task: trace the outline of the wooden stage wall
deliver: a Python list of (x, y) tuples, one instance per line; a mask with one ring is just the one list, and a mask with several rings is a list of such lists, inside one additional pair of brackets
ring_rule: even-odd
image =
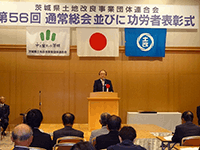
[[(0, 45), (0, 95), (6, 96), (6, 103), (10, 105), (11, 112), (10, 117), (10, 124), (16, 124), (21, 122), (21, 118), (19, 114), (23, 113), (32, 108), (40, 108), (39, 103), (41, 102), (41, 107), (44, 117), (43, 123), (61, 123), (61, 117), (64, 112), (72, 112), (76, 115), (75, 123), (88, 123), (87, 111), (88, 107), (87, 98), (92, 91), (94, 80), (99, 78), (98, 74), (99, 70), (103, 69), (107, 70), (108, 74), (107, 78), (112, 80), (115, 92), (118, 92), (120, 98), (119, 109), (123, 123), (126, 123), (126, 112), (131, 111), (145, 110), (152, 111), (177, 111), (182, 112), (186, 110), (191, 110), (195, 115), (194, 122), (197, 123), (196, 112), (196, 108), (200, 103), (200, 47), (166, 47), (166, 55), (164, 58), (134, 57), (125, 57), (124, 45), (120, 47), (120, 55), (116, 58), (99, 58), (91, 57), (81, 58), (77, 56), (76, 46), (71, 46), (70, 57), (32, 57), (26, 56), (25, 45)], [(39, 92), (41, 90), (41, 96)]]

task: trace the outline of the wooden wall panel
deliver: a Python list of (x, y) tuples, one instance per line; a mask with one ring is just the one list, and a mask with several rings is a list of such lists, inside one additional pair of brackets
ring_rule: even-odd
[(93, 82), (92, 82), (94, 78), (95, 75), (93, 73), (85, 72), (75, 72), (74, 76), (74, 92), (74, 103), (76, 104), (74, 110), (74, 111), (76, 115), (76, 122), (79, 123), (84, 122), (82, 123), (87, 123), (88, 121), (88, 104), (87, 97), (89, 97), (89, 93), (92, 92)]
[(44, 122), (47, 123), (62, 123), (62, 118), (61, 120), (63, 113), (70, 111), (69, 110), (69, 106), (67, 106), (69, 99), (66, 98), (65, 93), (67, 93), (65, 86), (66, 86), (64, 80), (65, 80), (65, 76), (64, 72), (48, 72), (50, 73), (45, 73), (43, 74), (44, 78), (43, 77), (44, 83), (42, 89), (42, 97), (41, 95), (42, 101), (42, 105), (41, 109), (44, 115)]
[(78, 57), (76, 51), (72, 49), (69, 57), (27, 57), (25, 51), (20, 49), (15, 51), (13, 47), (11, 52), (6, 49), (0, 52), (0, 84), (5, 86), (0, 86), (1, 95), (6, 96), (7, 102), (11, 107), (10, 123), (20, 123), (21, 119), (19, 114), (24, 112), (30, 108), (39, 108), (39, 91), (41, 91), (42, 106), (41, 109), (44, 115), (44, 123), (61, 123), (61, 117), (63, 113), (68, 111), (74, 113), (76, 117), (75, 123), (87, 123), (87, 98), (92, 91), (94, 80), (99, 78), (98, 74), (99, 70), (103, 69), (107, 70), (108, 74), (107, 78), (112, 80), (114, 91), (118, 93), (120, 98), (119, 104), (120, 116), (125, 124), (127, 111), (149, 110), (162, 111), (178, 111), (182, 112), (186, 110), (192, 110), (195, 115), (194, 122), (197, 123), (196, 114), (196, 106), (199, 105), (200, 73), (200, 54), (198, 49), (190, 51), (189, 49), (181, 51), (179, 48), (172, 48), (167, 52), (165, 58), (158, 58), (126, 57), (121, 49), (119, 58), (82, 58)]

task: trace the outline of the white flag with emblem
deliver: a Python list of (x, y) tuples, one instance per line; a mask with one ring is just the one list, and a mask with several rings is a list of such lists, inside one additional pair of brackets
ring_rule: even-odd
[(27, 55), (32, 56), (69, 56), (70, 52), (70, 28), (57, 28), (49, 27), (51, 28), (43, 27), (27, 27), (26, 32), (26, 51)]
[(80, 57), (118, 57), (119, 55), (119, 29), (117, 28), (113, 28), (109, 29), (105, 28), (77, 28), (76, 33), (77, 31), (77, 55)]

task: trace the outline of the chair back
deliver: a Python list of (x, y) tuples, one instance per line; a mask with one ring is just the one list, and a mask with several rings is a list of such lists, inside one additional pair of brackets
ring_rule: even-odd
[(57, 139), (56, 143), (63, 143), (68, 142), (77, 143), (81, 141), (87, 141), (83, 138), (74, 136), (63, 136), (65, 137), (61, 137)]
[(185, 146), (200, 146), (200, 136), (187, 136), (189, 137), (184, 137), (182, 140), (182, 145)]
[(77, 143), (65, 142), (67, 143), (58, 143), (54, 145), (53, 150), (70, 150), (71, 147), (75, 144)]
[(92, 140), (92, 144), (95, 148), (96, 142), (96, 138), (95, 136)]
[(46, 149), (38, 147), (29, 147), (30, 150), (46, 150)]

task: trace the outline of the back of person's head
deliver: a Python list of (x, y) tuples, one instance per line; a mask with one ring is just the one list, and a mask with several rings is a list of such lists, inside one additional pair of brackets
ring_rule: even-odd
[(108, 121), (108, 119), (110, 116), (110, 114), (106, 112), (104, 113), (102, 113), (100, 119), (100, 123), (101, 121), (102, 126), (106, 126)]
[(28, 125), (24, 124), (20, 124), (18, 125), (14, 128), (12, 132), (12, 136), (11, 138), (14, 143), (15, 141), (15, 145), (25, 146), (29, 146), (31, 144), (33, 136), (33, 134), (32, 130)]
[(182, 114), (181, 118), (185, 120), (187, 123), (187, 121), (191, 121), (192, 122), (193, 121), (193, 117), (194, 117), (192, 112), (190, 111), (186, 111)]
[(29, 111), (26, 116), (26, 123), (32, 128), (37, 127), (37, 129), (40, 125), (43, 119), (43, 117), (42, 112), (38, 109), (33, 109)]
[(136, 133), (135, 129), (133, 127), (129, 126), (125, 126), (122, 128), (121, 129), (119, 132), (119, 136), (121, 137), (122, 141), (125, 140), (129, 140), (133, 141), (136, 137), (137, 136)]
[(62, 116), (62, 120), (64, 125), (70, 124), (73, 125), (75, 118), (75, 116), (71, 113), (64, 113)]
[(70, 150), (95, 150), (95, 149), (91, 143), (86, 141), (87, 142), (79, 142), (72, 146)]
[(107, 126), (108, 124), (108, 128), (110, 131), (117, 130), (118, 131), (120, 129), (121, 125), (121, 118), (115, 115), (111, 115), (108, 119), (108, 122)]

